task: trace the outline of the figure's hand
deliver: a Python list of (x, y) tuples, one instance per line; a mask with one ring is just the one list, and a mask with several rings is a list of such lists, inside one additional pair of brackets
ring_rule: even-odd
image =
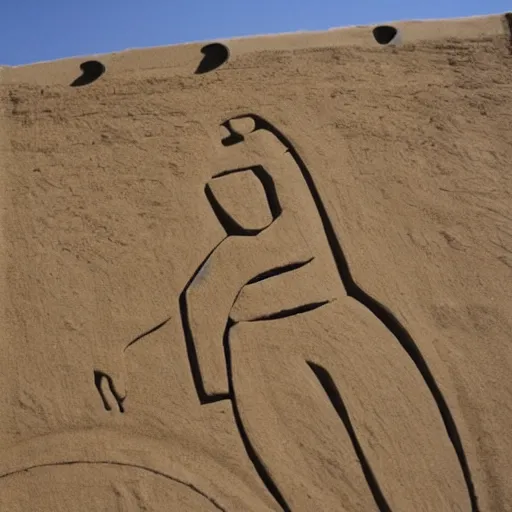
[(100, 370), (94, 370), (94, 382), (97, 390), (103, 403), (105, 410), (110, 411), (114, 410), (123, 413), (124, 409), (123, 403), (126, 396), (125, 378), (122, 371), (115, 374), (119, 377), (112, 377), (110, 374)]

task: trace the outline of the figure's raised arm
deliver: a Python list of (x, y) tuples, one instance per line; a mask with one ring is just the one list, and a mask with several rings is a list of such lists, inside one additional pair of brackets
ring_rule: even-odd
[(200, 399), (205, 402), (227, 395), (229, 390), (223, 339), (231, 309), (240, 291), (246, 283), (257, 276), (297, 261), (305, 261), (311, 258), (310, 249), (294, 237), (295, 230), (287, 229), (289, 222), (286, 216), (282, 216), (269, 227), (256, 236), (232, 236), (225, 239), (209, 256), (184, 293), (185, 310), (184, 319), (184, 328), (190, 339), (188, 340), (193, 346), (194, 356), (191, 360), (197, 367), (192, 369), (195, 375)]

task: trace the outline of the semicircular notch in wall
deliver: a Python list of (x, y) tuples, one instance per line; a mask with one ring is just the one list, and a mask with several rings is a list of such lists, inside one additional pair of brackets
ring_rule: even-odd
[(82, 75), (75, 79), (70, 85), (73, 87), (84, 86), (89, 84), (95, 81), (99, 78), (105, 73), (106, 69), (104, 65), (100, 62), (95, 60), (91, 60), (83, 62), (80, 66), (81, 72), (82, 70)]
[(214, 70), (218, 68), (228, 61), (230, 55), (228, 47), (220, 43), (212, 43), (202, 47), (200, 52), (204, 55), (195, 72), (195, 74), (203, 74)]
[(377, 43), (381, 45), (386, 45), (391, 43), (395, 43), (398, 41), (399, 33), (398, 29), (392, 26), (386, 25), (381, 25), (376, 27), (372, 30), (373, 36)]

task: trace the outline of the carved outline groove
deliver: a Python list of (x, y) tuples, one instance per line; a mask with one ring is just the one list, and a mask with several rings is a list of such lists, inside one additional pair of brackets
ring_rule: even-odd
[(223, 512), (228, 512), (213, 498), (204, 493), (193, 484), (186, 482), (162, 472), (143, 465), (131, 463), (126, 463), (115, 461), (91, 461), (77, 460), (75, 461), (66, 461), (40, 464), (26, 467), (22, 469), (5, 473), (0, 475), (0, 479), (20, 473), (23, 473), (35, 469), (49, 467), (84, 464), (82, 465), (102, 465), (115, 466), (130, 467), (143, 470), (165, 478), (187, 487), (200, 495), (206, 499), (219, 510)]

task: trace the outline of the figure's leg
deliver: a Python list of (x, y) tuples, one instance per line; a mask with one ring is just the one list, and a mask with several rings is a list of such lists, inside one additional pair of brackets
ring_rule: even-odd
[(282, 320), (238, 323), (230, 330), (229, 340), (234, 408), (238, 426), (252, 460), (262, 479), (285, 510), (345, 512), (378, 510), (366, 483), (361, 467), (347, 432), (303, 357), (293, 348), (297, 346), (296, 332), (290, 328), (297, 316)]
[(312, 371), (325, 389), (325, 397), (329, 396), (333, 408), (338, 410), (340, 421), (346, 420), (345, 409), (364, 457), (375, 478), (373, 486), (377, 485), (392, 511), (467, 512), (471, 510), (469, 496), (458, 459), (434, 400), (422, 377), (410, 358), (394, 337), (369, 310), (348, 296), (329, 305), (330, 312), (318, 320), (321, 330), (303, 325), (303, 331), (309, 331), (314, 342), (308, 347)]

